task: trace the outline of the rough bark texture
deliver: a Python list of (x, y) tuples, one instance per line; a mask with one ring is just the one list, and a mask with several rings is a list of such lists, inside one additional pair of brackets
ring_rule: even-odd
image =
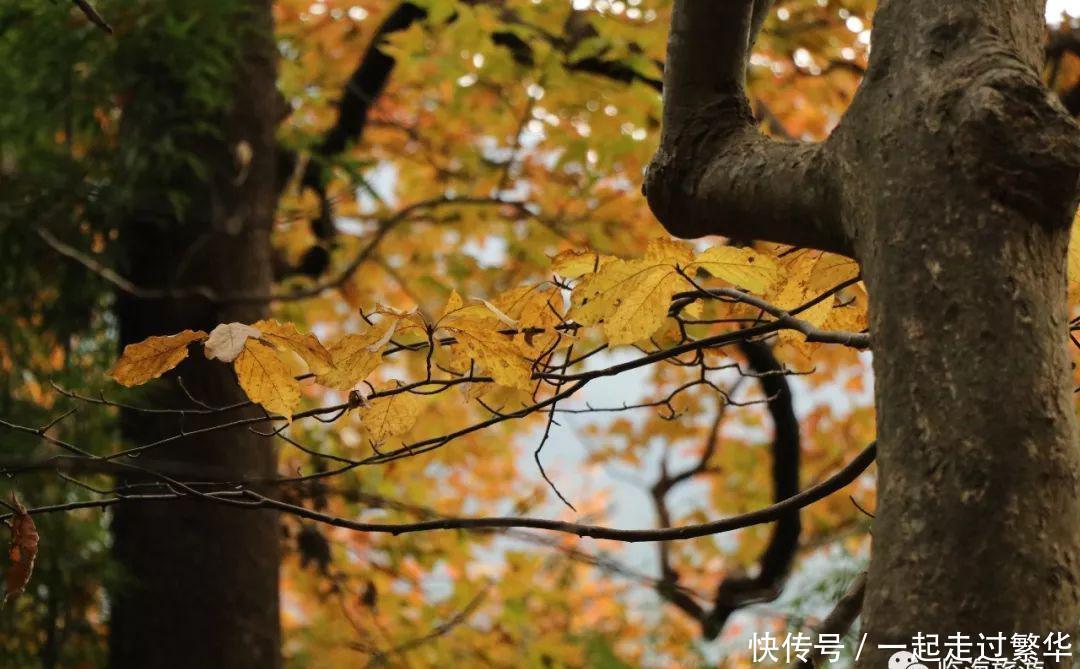
[[(279, 529), (275, 512), (255, 512), (196, 501), (117, 507), (113, 524), (115, 555), (124, 569), (112, 598), (111, 665), (114, 669), (271, 669), (280, 666), (278, 595)], [(194, 204), (182, 221), (163, 219), (160, 203), (148, 203), (145, 211), (129, 219), (122, 234), (133, 280), (143, 286), (180, 288), (207, 286), (222, 294), (238, 291), (268, 293), (271, 285), (270, 230), (275, 205), (274, 130), (279, 117), (269, 1), (250, 0), (237, 31), (244, 43), (232, 108), (223, 121), (224, 141), (210, 139), (192, 147), (210, 170), (209, 178), (185, 184)], [(165, 472), (178, 465), (202, 471), (206, 480), (273, 475), (276, 461), (269, 441), (245, 431), (226, 431), (150, 452), (135, 462)], [(171, 334), (186, 328), (208, 329), (220, 322), (251, 322), (265, 315), (265, 305), (216, 305), (204, 300), (139, 300), (125, 296), (120, 299), (119, 317), (122, 343), (130, 343), (154, 334)], [(243, 399), (229, 368), (195, 356), (178, 370), (185, 386), (199, 400), (218, 407)], [(177, 432), (178, 423), (127, 411), (121, 418), (125, 435), (131, 442), (144, 443)], [(173, 378), (151, 389), (161, 406), (192, 406)], [(246, 167), (236, 161), (235, 146), (243, 140), (252, 147), (252, 159)], [(132, 109), (133, 123), (151, 122)], [(185, 429), (199, 428), (199, 421), (187, 419)], [(136, 127), (128, 135), (144, 135)]]
[[(1066, 345), (1065, 257), (1080, 154), (1076, 130), (1040, 83), (1042, 2), (908, 2), (885, 3), (876, 16), (878, 35), (867, 83), (837, 144), (861, 159), (844, 175), (858, 254), (870, 292), (879, 437), (879, 499), (865, 616), (877, 643), (910, 639), (918, 631), (947, 633), (1072, 631), (1080, 614), (1080, 525), (1077, 521), (1080, 465)], [(865, 666), (884, 666), (883, 653), (871, 653)]]
[[(1040, 633), (1073, 630), (1080, 615), (1080, 463), (1066, 343), (1065, 257), (1080, 165), (1077, 128), (1040, 82), (1044, 3), (1037, 0), (883, 0), (876, 12), (870, 68), (853, 105), (829, 141), (810, 147), (761, 138), (746, 111), (742, 80), (754, 14), (769, 3), (750, 0), (716, 3), (676, 1), (670, 44), (663, 145), (647, 178), (647, 195), (656, 214), (672, 232), (690, 236), (718, 234), (767, 239), (852, 254), (860, 261), (870, 293), (879, 451), (879, 499), (864, 616), (869, 639), (861, 666), (885, 667), (890, 652), (875, 644), (909, 643), (916, 633)], [(715, 44), (733, 45), (718, 54)]]

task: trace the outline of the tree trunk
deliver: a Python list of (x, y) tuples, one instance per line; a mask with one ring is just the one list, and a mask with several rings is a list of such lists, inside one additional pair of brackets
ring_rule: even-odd
[[(720, 233), (815, 247), (857, 256), (870, 292), (879, 451), (879, 496), (865, 609), (863, 667), (884, 667), (892, 651), (876, 644), (910, 644), (916, 633), (966, 634), (1071, 632), (1080, 618), (1080, 463), (1068, 354), (1065, 261), (1080, 164), (1078, 130), (1040, 81), (1044, 3), (1037, 0), (882, 0), (876, 13), (870, 69), (851, 108), (829, 141), (814, 146), (773, 141), (758, 134), (742, 90), (746, 51), (769, 1), (676, 2), (669, 50), (663, 143), (646, 180), (650, 204), (668, 229), (689, 236)], [(716, 44), (732, 45), (717, 55)]]
[[(113, 520), (114, 552), (123, 569), (112, 597), (111, 660), (112, 669), (271, 669), (280, 666), (278, 579), (280, 530), (275, 512), (243, 510), (194, 500), (169, 503), (120, 505)], [(193, 152), (208, 169), (207, 175), (164, 185), (183, 188), (192, 203), (180, 220), (170, 219), (170, 210), (152, 198), (130, 217), (121, 233), (132, 279), (141, 287), (174, 289), (207, 287), (219, 294), (268, 292), (271, 286), (270, 232), (276, 200), (274, 177), (274, 133), (280, 105), (275, 86), (275, 59), (269, 0), (246, 0), (234, 30), (243, 44), (230, 109), (219, 118), (221, 136), (203, 136), (184, 148)], [(275, 474), (275, 456), (269, 440), (243, 430), (217, 432), (148, 452), (133, 463), (157, 470), (199, 472), (185, 480), (225, 480)], [(122, 344), (158, 334), (171, 334), (187, 328), (208, 330), (220, 322), (252, 322), (266, 315), (265, 303), (212, 302), (202, 298), (143, 300), (121, 295), (119, 313)], [(243, 400), (229, 367), (196, 356), (178, 370), (184, 385), (195, 399), (215, 407)], [(176, 433), (181, 423), (127, 410), (122, 416), (123, 433), (131, 444), (143, 444)], [(138, 98), (125, 113), (126, 138), (134, 143), (152, 141), (162, 119), (153, 112), (140, 112)], [(193, 406), (173, 378), (152, 387), (153, 403), (173, 407)], [(201, 421), (188, 416), (181, 427), (188, 430), (254, 413), (239, 411)], [(172, 91), (179, 106), (188, 91)], [(157, 99), (152, 109), (168, 108)]]
[[(874, 643), (909, 643), (916, 633), (1071, 633), (1080, 619), (1080, 505), (1077, 500), (1080, 465), (1067, 345), (1066, 256), (1080, 152), (1076, 130), (1040, 83), (1044, 2), (885, 2), (875, 18), (874, 60), (863, 95), (851, 112), (852, 125), (837, 138), (859, 162), (849, 173), (844, 190), (855, 227), (855, 244), (870, 293), (879, 449), (879, 498), (864, 625)], [(891, 651), (869, 653), (864, 667), (884, 666)]]

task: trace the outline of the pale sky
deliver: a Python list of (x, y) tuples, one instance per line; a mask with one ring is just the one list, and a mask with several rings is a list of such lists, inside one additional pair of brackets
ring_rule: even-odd
[(1062, 13), (1066, 13), (1074, 17), (1080, 17), (1080, 0), (1048, 0), (1047, 4), (1046, 13), (1048, 21), (1052, 23), (1056, 23), (1060, 21)]

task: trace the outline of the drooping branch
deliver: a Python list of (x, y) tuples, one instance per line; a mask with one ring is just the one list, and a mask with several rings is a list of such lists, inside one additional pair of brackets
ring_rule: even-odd
[(718, 234), (745, 239), (761, 239), (852, 255), (852, 242), (840, 224), (838, 196), (830, 167), (829, 144), (805, 144), (769, 139), (759, 131), (745, 93), (745, 75), (750, 47), (771, 3), (764, 1), (698, 2), (682, 0), (675, 3), (665, 72), (663, 129), (660, 148), (646, 174), (645, 193), (655, 215), (670, 232), (682, 238)]
[[(27, 513), (34, 515), (88, 508), (103, 508), (124, 503), (141, 503), (171, 501), (190, 495), (207, 502), (235, 505), (247, 509), (273, 509), (302, 518), (349, 530), (397, 535), (438, 530), (462, 530), (504, 528), (528, 528), (629, 543), (683, 540), (718, 534), (776, 521), (795, 510), (808, 506), (853, 483), (876, 459), (876, 444), (872, 443), (831, 477), (820, 483), (778, 503), (747, 513), (710, 522), (671, 528), (631, 530), (545, 519), (516, 517), (450, 518), (409, 523), (369, 523), (342, 518), (278, 500), (247, 489), (194, 493), (188, 488), (177, 491), (120, 496), (27, 509)], [(10, 514), (0, 515), (0, 521), (9, 520)]]
[[(768, 345), (759, 341), (740, 342), (740, 350), (746, 357), (751, 369), (758, 374), (764, 395), (768, 398), (768, 409), (773, 422), (772, 477), (774, 500), (779, 501), (797, 494), (799, 486), (800, 454), (800, 430), (794, 407), (790, 385), (783, 373), (783, 368)], [(752, 577), (727, 577), (719, 584), (713, 610), (703, 622), (703, 636), (710, 640), (717, 637), (731, 614), (750, 603), (774, 600), (780, 595), (782, 585), (789, 573), (797, 551), (801, 527), (798, 509), (796, 509), (778, 519), (768, 543), (760, 557), (758, 573)]]
[[(701, 624), (703, 636), (709, 640), (716, 638), (732, 613), (749, 604), (776, 599), (796, 555), (801, 527), (798, 509), (792, 509), (788, 514), (778, 517), (770, 541), (760, 557), (758, 574), (753, 577), (727, 577), (720, 583), (711, 610), (704, 607), (679, 590), (679, 575), (671, 566), (666, 544), (660, 544), (661, 579), (656, 592)], [(778, 502), (798, 494), (800, 437), (799, 426), (794, 411), (790, 387), (784, 374), (784, 369), (767, 344), (761, 341), (745, 340), (738, 344), (752, 371), (760, 381), (774, 425), (772, 475), (774, 499)], [(723, 415), (721, 407), (703, 452), (703, 456), (696, 465), (673, 476), (664, 471), (660, 479), (652, 489), (653, 501), (662, 527), (672, 525), (665, 498), (674, 486), (699, 474), (707, 473), (709, 460), (716, 447), (719, 425)]]

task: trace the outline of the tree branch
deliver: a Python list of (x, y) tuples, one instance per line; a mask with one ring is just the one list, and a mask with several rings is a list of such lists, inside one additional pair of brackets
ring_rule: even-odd
[(108, 23), (87, 0), (72, 0), (78, 8), (86, 17), (89, 21), (107, 33), (112, 34), (114, 30)]
[(821, 645), (817, 642), (824, 635), (832, 635), (843, 636), (848, 632), (862, 611), (868, 573), (864, 571), (859, 573), (831, 611), (818, 627), (815, 634), (816, 638), (814, 646), (815, 650), (807, 659), (796, 664), (796, 669), (811, 669), (819, 663), (825, 656), (820, 651)]
[[(707, 523), (660, 529), (631, 530), (537, 518), (503, 517), (473, 518), (449, 518), (407, 523), (367, 523), (334, 516), (265, 496), (250, 490), (229, 490), (218, 492), (195, 492), (185, 487), (182, 492), (123, 496), (68, 503), (30, 509), (26, 512), (33, 515), (84, 508), (102, 508), (128, 502), (172, 501), (194, 494), (197, 499), (234, 505), (247, 509), (273, 509), (299, 517), (333, 526), (360, 532), (385, 533), (396, 535), (437, 530), (465, 530), (503, 528), (529, 528), (628, 543), (683, 540), (729, 532), (779, 520), (793, 510), (804, 508), (847, 486), (865, 471), (876, 458), (876, 443), (871, 443), (859, 455), (828, 479), (783, 501), (755, 511)], [(12, 514), (0, 515), (0, 521), (9, 520)]]
[(841, 226), (828, 144), (805, 144), (769, 139), (759, 131), (745, 93), (745, 71), (751, 44), (771, 3), (764, 0), (733, 0), (726, 2), (677, 1), (674, 7), (665, 73), (663, 129), (660, 148), (646, 174), (645, 193), (655, 215), (672, 234), (688, 238), (716, 234), (746, 239), (760, 239), (853, 255), (851, 239)]
[[(778, 519), (768, 544), (759, 558), (759, 573), (753, 577), (727, 577), (718, 586), (714, 608), (706, 619), (702, 621), (703, 635), (708, 641), (718, 637), (730, 615), (747, 604), (775, 600), (780, 594), (782, 585), (789, 572), (797, 551), (801, 527), (798, 508)], [(763, 393), (768, 398), (768, 408), (774, 424), (772, 474), (774, 500), (780, 501), (795, 495), (799, 487), (800, 453), (800, 429), (794, 409), (790, 384), (782, 373), (783, 367), (776, 358), (768, 344), (758, 341), (744, 341), (739, 345), (751, 369), (759, 375)]]

